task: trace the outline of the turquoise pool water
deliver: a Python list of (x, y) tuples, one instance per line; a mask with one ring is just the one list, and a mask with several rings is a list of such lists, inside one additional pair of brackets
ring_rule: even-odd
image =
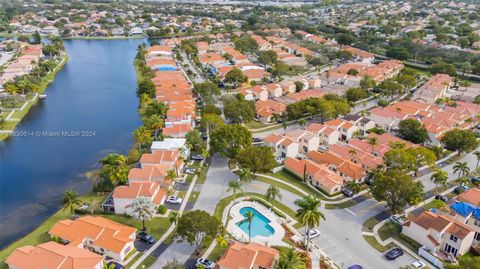
[[(244, 207), (240, 209), (240, 213), (245, 217), (247, 212), (253, 212), (254, 216), (251, 225), (251, 239), (258, 235), (265, 237), (273, 236), (274, 232), (273, 227), (269, 225), (270, 221), (269, 219), (260, 213), (256, 209), (249, 207)], [(244, 222), (240, 221), (235, 224), (248, 236), (249, 230), (249, 222)]]

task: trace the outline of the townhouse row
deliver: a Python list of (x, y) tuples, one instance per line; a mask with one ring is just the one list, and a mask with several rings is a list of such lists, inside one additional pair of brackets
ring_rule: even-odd
[(459, 257), (469, 252), (471, 248), (480, 249), (480, 188), (473, 188), (457, 196), (450, 204), (447, 210), (426, 211), (416, 216), (410, 218), (407, 222), (402, 225), (402, 233), (422, 244), (424, 248), (432, 253), (437, 257), (444, 260), (452, 260), (451, 257)]
[(43, 51), (43, 47), (41, 44), (37, 45), (30, 45), (26, 43), (20, 43), (19, 51), (21, 55), (12, 61), (6, 64), (0, 76), (0, 92), (4, 90), (3, 85), (8, 82), (14, 80), (14, 78), (29, 74), (36, 66), (40, 59), (44, 58)]

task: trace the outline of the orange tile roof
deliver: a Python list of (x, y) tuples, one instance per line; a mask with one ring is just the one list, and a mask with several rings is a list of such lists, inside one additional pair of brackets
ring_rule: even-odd
[(166, 127), (163, 129), (163, 133), (165, 136), (184, 137), (188, 132), (192, 130), (192, 125), (189, 123), (185, 123), (187, 124), (174, 124), (171, 126)]
[(282, 103), (269, 99), (268, 99), (264, 101), (256, 101), (255, 106), (256, 114), (265, 117), (272, 116), (270, 115), (276, 114), (280, 115), (281, 114), (286, 110), (286, 105)]
[(119, 186), (115, 188), (113, 194), (112, 198), (123, 199), (135, 199), (139, 197), (148, 197), (152, 199), (152, 203), (159, 205), (167, 193), (164, 189), (160, 188), (160, 184), (156, 182), (150, 182), (146, 181), (144, 182), (132, 182), (127, 186)]
[(343, 179), (338, 175), (334, 173), (329, 170), (326, 164), (319, 164), (307, 159), (308, 160), (300, 160), (293, 158), (287, 158), (284, 163), (285, 168), (293, 172), (298, 176), (303, 177), (304, 172), (314, 180), (318, 182), (323, 186), (330, 189), (339, 186), (343, 185)]
[(346, 175), (355, 180), (358, 180), (362, 178), (366, 175), (366, 170), (360, 166), (348, 160), (343, 159), (343, 158), (330, 152), (326, 152), (322, 153), (314, 151), (307, 152), (307, 158), (319, 164), (323, 163), (335, 166), (338, 171)]
[(162, 179), (166, 176), (168, 171), (175, 168), (173, 164), (158, 164), (156, 165), (145, 165), (141, 168), (134, 168), (130, 169), (128, 176), (129, 181), (130, 180), (151, 181), (157, 181), (157, 179)]
[(88, 238), (92, 240), (94, 245), (110, 250), (116, 253), (118, 253), (124, 248), (126, 244), (135, 240), (134, 234), (137, 230), (136, 228), (130, 227), (99, 216), (84, 216), (74, 220), (66, 219), (58, 222), (49, 230), (49, 234), (53, 236), (57, 236), (72, 243), (72, 242), (79, 243), (85, 239)]
[(52, 241), (41, 244), (35, 247), (29, 246), (20, 247), (13, 251), (5, 261), (9, 266), (10, 268), (25, 269), (43, 269), (47, 268), (54, 269), (79, 269), (96, 268), (101, 265), (104, 258), (101, 256), (92, 252), (73, 246), (66, 246)]
[(257, 268), (261, 267), (269, 269), (269, 268), (273, 268), (274, 262), (278, 258), (279, 254), (278, 250), (271, 248), (255, 243), (251, 243), (245, 244), (237, 242), (233, 242), (229, 247), (224, 254), (217, 263), (221, 268), (232, 269), (242, 269)]
[(456, 200), (463, 202), (465, 202), (476, 206), (480, 206), (480, 188), (473, 188), (461, 194), (456, 197)]
[(163, 164), (170, 163), (174, 162), (179, 158), (180, 154), (177, 150), (158, 150), (152, 153), (146, 153), (141, 156), (140, 161), (142, 164), (146, 163)]

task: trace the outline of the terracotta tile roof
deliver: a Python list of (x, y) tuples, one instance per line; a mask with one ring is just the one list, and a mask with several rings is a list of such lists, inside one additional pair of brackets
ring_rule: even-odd
[(179, 158), (180, 154), (177, 150), (159, 150), (152, 153), (146, 153), (141, 156), (140, 161), (141, 164), (149, 163), (152, 164), (163, 164), (170, 163), (174, 162)]
[(366, 175), (366, 170), (360, 166), (348, 160), (346, 160), (337, 155), (330, 152), (326, 152), (322, 153), (315, 151), (311, 151), (307, 153), (307, 158), (319, 164), (323, 163), (328, 165), (332, 165), (336, 168), (338, 172), (346, 175), (354, 180), (358, 180), (362, 178)]
[(166, 193), (165, 190), (161, 189), (159, 183), (155, 182), (150, 182), (132, 182), (127, 186), (119, 186), (115, 188), (113, 194), (113, 198), (124, 199), (135, 199), (139, 197), (147, 197), (151, 198), (153, 203), (158, 205)]
[(278, 250), (271, 248), (255, 243), (251, 243), (245, 244), (237, 242), (234, 242), (227, 250), (217, 263), (221, 268), (232, 269), (242, 269), (257, 268), (262, 267), (268, 269), (273, 268), (274, 262), (278, 258), (279, 254)]
[(457, 196), (456, 199), (459, 201), (465, 202), (476, 206), (480, 206), (480, 188), (472, 188), (467, 191)]
[(312, 180), (318, 182), (323, 186), (330, 189), (336, 187), (343, 185), (343, 179), (338, 175), (334, 173), (329, 170), (326, 164), (318, 164), (310, 160), (300, 160), (293, 158), (287, 158), (284, 163), (285, 168), (296, 174), (300, 177), (303, 177), (305, 171), (307, 176), (310, 176)]
[(281, 114), (286, 110), (286, 105), (282, 103), (269, 99), (268, 99), (264, 101), (256, 101), (255, 106), (256, 114), (265, 117), (272, 116), (270, 115), (276, 114), (280, 115)]
[(348, 51), (351, 53), (352, 53), (353, 56), (365, 58), (373, 58), (375, 54), (365, 51), (352, 47), (348, 46), (348, 47), (343, 48), (343, 50)]
[(84, 216), (74, 220), (67, 219), (57, 222), (49, 231), (49, 235), (57, 236), (70, 242), (80, 243), (82, 241), (87, 238), (91, 239), (95, 245), (114, 252), (119, 253), (124, 248), (126, 244), (136, 240), (130, 237), (138, 230), (136, 228), (130, 227), (99, 216)]
[(174, 165), (172, 164), (159, 164), (155, 165), (145, 165), (141, 168), (134, 168), (130, 169), (128, 176), (129, 181), (130, 180), (149, 181), (157, 181), (164, 178), (169, 170), (174, 169)]
[(35, 247), (29, 246), (20, 247), (13, 251), (5, 261), (9, 266), (10, 268), (25, 269), (43, 269), (47, 268), (56, 269), (78, 269), (97, 268), (101, 267), (102, 261), (105, 259), (101, 256), (92, 252), (73, 246), (66, 246), (52, 241), (41, 244)]
[(183, 123), (181, 124), (174, 124), (163, 129), (163, 134), (166, 136), (180, 137), (184, 137), (188, 132), (192, 130), (192, 125), (189, 123)]
[(288, 93), (286, 96), (291, 99), (292, 99), (296, 102), (310, 98), (317, 98), (321, 97), (326, 94), (325, 93), (319, 90), (303, 90), (303, 91), (292, 93)]

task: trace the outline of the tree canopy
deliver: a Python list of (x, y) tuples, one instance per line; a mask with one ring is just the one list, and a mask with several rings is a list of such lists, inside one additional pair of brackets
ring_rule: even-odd
[(209, 214), (205, 211), (199, 210), (195, 210), (193, 211), (189, 211), (183, 214), (178, 221), (175, 236), (184, 240), (195, 246), (197, 251), (201, 248), (202, 243), (205, 238), (214, 238), (221, 230), (221, 224), (219, 220)]
[(255, 113), (255, 105), (253, 101), (248, 101), (244, 99), (242, 95), (239, 94), (233, 97), (227, 97), (223, 98), (224, 107), (224, 111), (225, 117), (229, 119), (232, 123), (239, 123), (248, 122), (254, 119)]
[(274, 168), (277, 164), (273, 152), (272, 148), (267, 146), (255, 146), (251, 145), (245, 149), (240, 152), (236, 159), (240, 167), (250, 169), (254, 174), (258, 172), (265, 173), (270, 172), (270, 170)]
[(251, 145), (252, 141), (252, 136), (250, 131), (244, 127), (240, 125), (236, 124), (231, 124), (229, 125), (224, 125), (213, 130), (210, 141), (211, 151), (220, 153), (223, 156), (231, 158), (236, 158), (241, 151)]
[(472, 150), (476, 148), (478, 144), (475, 133), (470, 130), (455, 129), (445, 133), (443, 137), (441, 138), (441, 142), (444, 143), (446, 148), (450, 150), (458, 151), (459, 153), (466, 152)]
[(424, 126), (418, 120), (412, 119), (406, 119), (401, 121), (400, 120), (398, 132), (401, 138), (416, 144), (422, 144), (427, 141), (429, 140), (428, 132)]

